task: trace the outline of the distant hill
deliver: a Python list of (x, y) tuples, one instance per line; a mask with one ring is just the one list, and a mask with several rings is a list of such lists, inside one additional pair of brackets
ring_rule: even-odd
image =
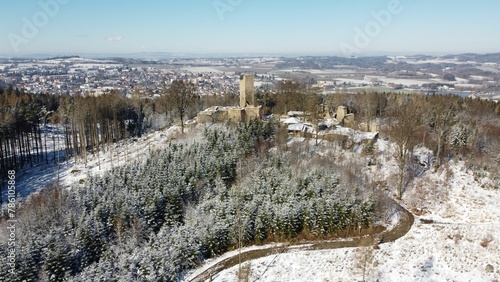
[(310, 57), (288, 58), (284, 59), (284, 62), (275, 66), (278, 68), (291, 68), (314, 69), (326, 69), (333, 68), (337, 66), (347, 66), (363, 68), (380, 68), (387, 62), (388, 58), (387, 56), (365, 57), (354, 57), (323, 56), (319, 57)]
[(489, 62), (496, 63), (500, 63), (500, 53), (480, 54), (470, 53), (466, 53), (464, 54), (443, 56), (443, 58), (455, 58), (462, 62), (473, 61), (480, 63), (485, 63)]
[(57, 56), (49, 58), (46, 59), (49, 60), (59, 60), (63, 59), (61, 60), (68, 59), (79, 59), (82, 57), (75, 55), (71, 56)]

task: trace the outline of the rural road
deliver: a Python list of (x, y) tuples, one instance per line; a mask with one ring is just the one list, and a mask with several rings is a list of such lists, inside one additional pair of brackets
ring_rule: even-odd
[(295, 251), (302, 249), (307, 250), (320, 250), (359, 247), (373, 245), (376, 237), (380, 240), (380, 244), (394, 241), (403, 236), (410, 230), (414, 222), (414, 216), (407, 210), (401, 206), (396, 201), (392, 201), (399, 216), (399, 221), (392, 229), (373, 235), (366, 237), (358, 237), (350, 238), (344, 241), (302, 241), (295, 244), (291, 244), (284, 246), (271, 247), (263, 249), (252, 250), (241, 253), (241, 257), (237, 254), (218, 262), (195, 277), (185, 280), (191, 282), (200, 282), (208, 280), (215, 275), (224, 270), (244, 262), (268, 256), (286, 252), (292, 249)]

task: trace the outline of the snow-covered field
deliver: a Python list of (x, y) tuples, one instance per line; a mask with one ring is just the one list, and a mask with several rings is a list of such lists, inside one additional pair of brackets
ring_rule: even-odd
[(215, 68), (209, 67), (185, 67), (181, 69), (186, 71), (193, 72), (206, 72), (217, 73), (221, 73), (223, 72)]
[[(414, 182), (403, 197), (403, 205), (410, 209), (419, 211), (420, 216), (416, 216), (415, 223), (407, 234), (393, 243), (380, 244), (380, 250), (369, 247), (315, 251), (299, 250), (278, 254), (254, 260), (243, 264), (249, 271), (249, 281), (363, 281), (363, 276), (365, 281), (500, 281), (500, 201), (500, 190), (481, 188), (481, 179), (475, 180), (471, 171), (466, 170), (463, 163), (451, 163), (448, 168), (437, 171), (429, 170)], [(237, 281), (238, 265), (214, 275), (214, 281)], [(389, 178), (396, 166), (388, 159), (379, 173), (380, 178)], [(383, 150), (388, 145), (380, 139), (379, 150)]]

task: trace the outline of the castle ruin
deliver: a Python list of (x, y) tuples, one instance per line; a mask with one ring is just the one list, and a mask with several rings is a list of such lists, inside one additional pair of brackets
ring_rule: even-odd
[(255, 96), (254, 79), (254, 75), (240, 75), (240, 103), (239, 107), (213, 107), (199, 113), (196, 119), (198, 123), (222, 122), (227, 120), (231, 122), (237, 123), (242, 121), (247, 122), (253, 119), (262, 119), (262, 106), (257, 106)]

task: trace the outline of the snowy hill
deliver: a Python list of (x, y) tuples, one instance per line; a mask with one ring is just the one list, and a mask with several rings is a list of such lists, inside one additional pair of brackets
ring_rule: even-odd
[[(392, 243), (379, 244), (379, 249), (364, 247), (318, 250), (309, 250), (305, 247), (288, 249), (287, 251), (252, 260), (243, 264), (250, 281), (473, 281), (498, 281), (500, 277), (500, 195), (500, 190), (483, 185), (488, 179), (478, 177), (461, 162), (452, 162), (437, 171), (426, 170), (407, 188), (401, 204), (416, 215), (415, 223), (406, 235)], [(105, 153), (89, 158), (86, 163), (70, 161), (61, 165), (59, 173), (60, 185), (64, 187), (77, 187), (86, 181), (89, 175), (99, 175), (135, 160), (143, 160), (150, 150), (161, 148), (180, 136), (180, 127), (173, 127), (166, 130), (148, 134), (141, 138), (118, 143)], [(41, 165), (19, 171), (19, 193), (25, 196), (55, 181), (58, 174), (52, 165)], [(365, 167), (363, 173), (376, 182), (390, 182), (398, 170), (391, 154), (391, 144), (383, 140), (378, 140), (376, 146), (378, 151), (376, 165)], [(317, 150), (317, 154), (326, 155), (346, 166), (351, 162), (367, 164), (369, 157), (360, 154), (357, 148), (353, 152), (343, 151), (322, 141), (317, 147), (312, 139), (308, 150)], [(213, 281), (237, 281), (239, 267), (235, 266), (213, 275)], [(210, 268), (214, 261), (238, 255), (237, 249), (207, 263), (186, 277), (187, 282), (197, 273)], [(189, 132), (179, 142), (191, 142), (202, 138), (203, 126)], [(304, 139), (292, 139), (288, 145), (292, 147), (296, 143), (305, 143)], [(251, 246), (244, 250), (257, 250), (270, 246)], [(271, 247), (280, 247), (284, 244), (275, 244)]]
[[(448, 167), (436, 172), (429, 170), (409, 188), (403, 198), (403, 205), (421, 215), (416, 217), (415, 223), (407, 234), (393, 243), (379, 244), (380, 249), (365, 247), (310, 251), (301, 249), (282, 253), (253, 260), (244, 264), (248, 275), (248, 281), (475, 281), (498, 281), (500, 277), (500, 209), (498, 205), (500, 201), (500, 192), (498, 188), (489, 190), (481, 187), (483, 179), (475, 179), (472, 171), (467, 170), (462, 162), (451, 162)], [(237, 281), (238, 265), (213, 276), (214, 281)], [(387, 154), (383, 153), (380, 159), (387, 159), (383, 163), (383, 171), (377, 171), (378, 177), (388, 178), (395, 168)], [(379, 148), (385, 149), (388, 145), (379, 140)]]

